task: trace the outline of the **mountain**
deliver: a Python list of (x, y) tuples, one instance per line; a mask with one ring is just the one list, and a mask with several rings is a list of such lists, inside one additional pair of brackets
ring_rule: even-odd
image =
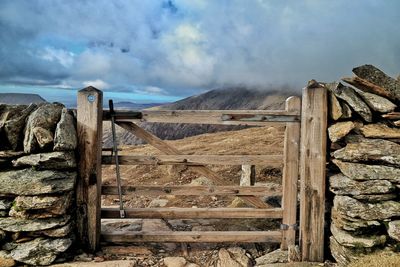
[(37, 94), (16, 93), (0, 93), (0, 104), (20, 104), (27, 105), (31, 103), (43, 103), (47, 102), (47, 101)]
[[(139, 103), (135, 103), (127, 101), (123, 101), (121, 102), (115, 102), (114, 105), (115, 109), (125, 109), (136, 110), (140, 110), (149, 108), (153, 107), (158, 106), (161, 104), (159, 103), (143, 103), (145, 104)], [(105, 108), (108, 108), (108, 103), (105, 103)]]
[[(203, 110), (212, 109), (216, 110), (243, 109), (266, 109), (283, 109), (285, 101), (289, 96), (300, 94), (284, 88), (281, 90), (262, 90), (243, 88), (227, 88), (212, 90), (202, 94), (190, 97), (165, 105), (149, 108), (151, 110)], [(161, 139), (172, 140), (180, 139), (205, 133), (210, 133), (224, 131), (238, 130), (248, 127), (242, 126), (235, 126), (213, 125), (158, 123), (150, 123), (144, 122), (139, 124), (140, 126), (156, 135)], [(143, 141), (117, 126), (117, 139), (120, 145), (143, 144)], [(112, 147), (112, 135), (109, 122), (105, 122), (103, 129), (103, 147)]]

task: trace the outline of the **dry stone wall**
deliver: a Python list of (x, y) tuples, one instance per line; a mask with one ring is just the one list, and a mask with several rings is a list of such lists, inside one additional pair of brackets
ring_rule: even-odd
[(0, 105), (0, 266), (13, 266), (20, 263), (37, 266), (42, 265), (48, 265), (56, 261), (61, 261), (72, 247), (74, 240), (74, 189), (77, 177), (77, 164), (75, 154), (77, 142), (75, 119), (71, 113), (61, 104), (46, 104), (34, 105)]
[(400, 246), (400, 146), (400, 82), (371, 65), (364, 65), (353, 69), (354, 77), (350, 78), (343, 78), (344, 83), (337, 82), (331, 83), (319, 83), (329, 91), (329, 123), (328, 134), (331, 142), (330, 147), (329, 190), (334, 194), (330, 228), (330, 248), (332, 255), (340, 265), (344, 266), (363, 255), (385, 250), (398, 253)]

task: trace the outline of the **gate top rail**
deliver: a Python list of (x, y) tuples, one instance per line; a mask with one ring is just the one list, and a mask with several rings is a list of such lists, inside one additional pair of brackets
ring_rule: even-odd
[[(242, 125), (257, 125), (262, 126), (268, 123), (277, 123), (300, 122), (300, 111), (274, 110), (145, 110), (139, 111), (121, 110), (119, 111), (115, 111), (115, 118), (117, 121), (132, 120), (136, 120), (146, 122), (178, 123), (201, 124)], [(110, 120), (111, 116), (109, 110), (103, 110), (103, 120)]]

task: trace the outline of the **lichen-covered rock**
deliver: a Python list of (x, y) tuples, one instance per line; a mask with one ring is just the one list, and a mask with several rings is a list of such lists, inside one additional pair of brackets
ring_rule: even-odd
[(339, 101), (336, 97), (332, 92), (329, 92), (328, 96), (329, 104), (329, 112), (330, 118), (334, 120), (338, 120), (343, 114), (341, 105)]
[(391, 193), (393, 194), (384, 194), (366, 195), (357, 195), (351, 196), (354, 198), (358, 200), (366, 201), (372, 203), (380, 202), (382, 201), (393, 200), (397, 198), (397, 194), (395, 193)]
[(378, 112), (385, 113), (389, 112), (394, 111), (397, 106), (394, 104), (389, 100), (383, 97), (357, 89), (355, 89), (355, 90), (367, 104), (370, 108)]
[(347, 119), (352, 118), (352, 111), (349, 105), (345, 103), (342, 103), (342, 114), (343, 112), (341, 119)]
[(331, 253), (334, 258), (340, 267), (341, 266), (348, 266), (350, 262), (354, 261), (360, 258), (363, 254), (361, 251), (358, 252), (354, 249), (343, 246), (332, 236), (330, 238), (330, 247)]
[(10, 253), (4, 250), (0, 250), (0, 266), (3, 267), (12, 267), (16, 265), (16, 264), (15, 260), (11, 257)]
[(344, 196), (336, 195), (334, 198), (334, 208), (339, 212), (349, 217), (358, 218), (371, 221), (374, 220), (382, 220), (394, 217), (400, 216), (400, 202), (392, 201), (385, 201), (378, 203), (370, 203), (366, 204), (348, 196)]
[(9, 232), (32, 232), (46, 230), (62, 226), (68, 223), (70, 219), (70, 216), (64, 216), (56, 218), (36, 219), (24, 219), (9, 217), (4, 218), (0, 218), (0, 229)]
[(19, 158), (13, 161), (13, 165), (16, 167), (32, 166), (37, 168), (35, 169), (72, 169), (77, 167), (75, 155), (73, 151), (61, 151), (59, 152), (52, 152), (46, 153), (32, 154), (25, 156)]
[(56, 259), (57, 255), (61, 253), (66, 251), (72, 244), (72, 240), (67, 238), (61, 239), (56, 239), (38, 238), (31, 241), (19, 244), (10, 254), (14, 260), (28, 264), (38, 266), (50, 265)]
[(40, 231), (35, 233), (43, 235), (50, 237), (65, 237), (71, 234), (73, 229), (72, 224), (70, 223), (67, 224), (61, 227), (47, 230)]
[(72, 201), (72, 193), (68, 193), (60, 196), (18, 196), (15, 200), (14, 204), (9, 214), (10, 216), (18, 218), (34, 219), (35, 218), (45, 218), (54, 217), (66, 214), (67, 210), (71, 205)]
[[(34, 153), (39, 151), (39, 144), (36, 136), (43, 137), (43, 140), (41, 140), (42, 146), (45, 145), (49, 137), (44, 136), (38, 134), (46, 133), (44, 130), (51, 133), (51, 138), (52, 137), (57, 124), (60, 118), (62, 109), (64, 106), (61, 104), (44, 104), (29, 115), (25, 130), (24, 143), (24, 151), (27, 153)], [(38, 129), (44, 129), (39, 131)]]
[(369, 248), (382, 245), (386, 243), (387, 237), (386, 235), (372, 235), (360, 236), (356, 236), (345, 231), (341, 230), (338, 228), (333, 224), (331, 224), (331, 228), (330, 229), (332, 234), (338, 243), (346, 247), (358, 247)]
[(43, 150), (47, 148), (50, 148), (53, 143), (54, 139), (53, 134), (50, 130), (40, 127), (34, 127), (32, 130), (33, 134), (35, 137), (35, 139), (41, 150)]
[(331, 214), (333, 223), (338, 227), (347, 231), (364, 232), (370, 232), (371, 227), (372, 228), (376, 228), (382, 225), (381, 224), (381, 223), (375, 220), (362, 220), (364, 219), (350, 217), (337, 211), (338, 210), (334, 207)]
[(240, 247), (231, 247), (227, 249), (229, 253), (234, 257), (232, 258), (242, 266), (245, 267), (251, 267), (253, 266), (251, 260), (247, 255), (246, 250)]
[(13, 201), (12, 199), (8, 198), (0, 198), (0, 210), (9, 210), (11, 208)]
[[(358, 138), (352, 138), (352, 142), (347, 144), (344, 148), (338, 150), (333, 153), (334, 158), (345, 161), (356, 162), (368, 162), (387, 163), (400, 166), (400, 145), (396, 143), (387, 140), (377, 139), (369, 139), (357, 137)], [(346, 137), (347, 142), (351, 141)]]
[(21, 144), (22, 146), (23, 131), (25, 126), (25, 122), (26, 118), (30, 115), (30, 113), (34, 111), (37, 107), (35, 104), (31, 104), (19, 113), (5, 121), (4, 126), (4, 131), (9, 144), (12, 150), (16, 150)]
[(224, 248), (223, 248), (219, 250), (218, 257), (217, 267), (229, 267), (227, 266), (234, 267), (243, 267), (240, 263), (236, 261), (230, 253)]
[(397, 220), (389, 222), (388, 227), (388, 233), (391, 238), (397, 240), (395, 241), (400, 241), (400, 220)]
[(353, 109), (356, 112), (362, 117), (365, 121), (370, 122), (372, 121), (372, 115), (371, 111), (368, 106), (355, 92), (352, 88), (343, 85), (343, 84), (335, 82), (336, 83), (332, 83), (326, 84), (326, 87), (337, 97), (343, 100), (349, 104)]
[(0, 172), (0, 195), (36, 195), (58, 193), (73, 190), (77, 174), (74, 172), (65, 172), (51, 170), (37, 171), (30, 168), (29, 169), (15, 170)]
[(336, 142), (343, 138), (355, 128), (355, 124), (351, 121), (347, 121), (345, 122), (338, 122), (334, 124), (331, 125), (328, 129), (328, 131), (329, 137), (332, 142)]
[(74, 119), (72, 115), (70, 114), (66, 108), (64, 108), (61, 114), (61, 118), (56, 128), (54, 142), (54, 151), (71, 151), (76, 149), (77, 145), (77, 135), (76, 130), (74, 124)]
[(372, 65), (367, 64), (355, 68), (353, 69), (353, 73), (357, 75), (357, 76), (370, 82), (381, 87), (388, 92), (388, 94), (394, 97), (395, 99), (400, 100), (400, 82), (393, 78), (387, 75), (383, 72), (374, 66)]
[(342, 174), (337, 174), (329, 177), (330, 185), (330, 190), (334, 193), (338, 195), (350, 195), (354, 196), (359, 195), (384, 194), (393, 192), (395, 190), (395, 186), (390, 182), (386, 180), (378, 180), (358, 181), (349, 178)]
[(368, 124), (363, 126), (360, 130), (362, 134), (366, 137), (371, 138), (376, 138), (391, 139), (400, 138), (400, 129), (398, 128), (392, 128), (384, 124), (380, 123), (376, 124)]
[(398, 168), (381, 165), (370, 165), (359, 163), (344, 162), (336, 159), (332, 161), (335, 165), (339, 167), (340, 171), (346, 176), (352, 179), (361, 181), (366, 180), (386, 180), (391, 182), (400, 183), (400, 169)]
[(10, 161), (15, 158), (19, 157), (25, 154), (23, 151), (19, 151), (3, 150), (5, 151), (0, 151), (0, 159), (8, 161)]
[(284, 263), (288, 262), (288, 251), (280, 250), (282, 249), (277, 249), (277, 250), (270, 252), (260, 257), (255, 259), (256, 263), (256, 266), (264, 265), (269, 264), (280, 263)]

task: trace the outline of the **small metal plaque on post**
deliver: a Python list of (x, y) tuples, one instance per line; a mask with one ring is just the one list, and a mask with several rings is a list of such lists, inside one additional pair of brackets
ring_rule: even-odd
[(88, 95), (87, 100), (88, 98), (88, 101), (92, 103), (92, 101), (93, 103), (96, 99), (95, 95)]

